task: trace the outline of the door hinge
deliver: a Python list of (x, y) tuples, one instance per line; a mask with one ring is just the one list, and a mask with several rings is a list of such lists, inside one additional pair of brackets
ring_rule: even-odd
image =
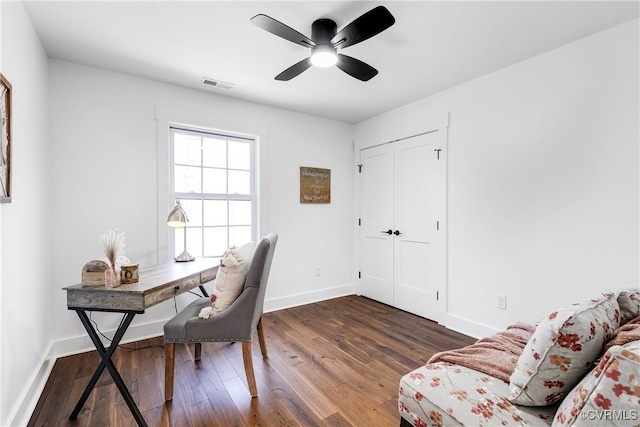
[(358, 169), (358, 173), (361, 173), (362, 171), (363, 164), (359, 164), (358, 166), (357, 164)]
[(436, 294), (436, 300), (439, 301), (439, 291), (437, 291)]
[(361, 218), (359, 218), (358, 221), (358, 225), (361, 226)]
[(441, 149), (434, 149), (435, 152), (436, 150), (437, 156), (437, 160), (440, 160), (440, 152), (443, 150)]
[(439, 221), (436, 222), (436, 228), (438, 232), (439, 230)]
[(358, 278), (361, 279), (361, 271), (359, 271), (358, 274)]

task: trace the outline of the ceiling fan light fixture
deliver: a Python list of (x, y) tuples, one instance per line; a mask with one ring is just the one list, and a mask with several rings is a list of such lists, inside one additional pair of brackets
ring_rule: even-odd
[(339, 69), (352, 77), (364, 82), (369, 80), (378, 74), (377, 70), (369, 65), (355, 58), (337, 53), (337, 51), (362, 42), (384, 31), (395, 23), (395, 17), (383, 6), (377, 6), (354, 20), (338, 31), (336, 22), (327, 18), (316, 19), (311, 26), (312, 37), (310, 38), (273, 18), (263, 14), (255, 15), (250, 21), (255, 25), (274, 35), (306, 48), (311, 47), (311, 56), (307, 57), (286, 69), (274, 78), (279, 81), (288, 81), (304, 72), (312, 66), (323, 67), (335, 66)]
[(337, 61), (337, 54), (335, 49), (328, 45), (316, 45), (312, 50), (311, 61), (313, 65), (323, 68), (327, 68), (336, 65)]

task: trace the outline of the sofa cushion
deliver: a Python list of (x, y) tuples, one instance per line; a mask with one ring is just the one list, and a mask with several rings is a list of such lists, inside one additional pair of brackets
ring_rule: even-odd
[(596, 368), (583, 378), (564, 400), (557, 411), (553, 424), (554, 426), (611, 425), (636, 425), (640, 420), (640, 341), (634, 341), (622, 346), (615, 346), (610, 348), (602, 358)]
[(640, 316), (640, 290), (631, 288), (616, 292), (617, 299), (620, 309), (620, 324), (623, 325), (632, 319)]
[(232, 248), (227, 251), (221, 260), (221, 264), (216, 275), (215, 287), (213, 293), (216, 297), (213, 307), (213, 315), (217, 315), (229, 307), (237, 298), (241, 293), (244, 287), (245, 279), (253, 253), (255, 249), (255, 242), (249, 242), (237, 248)]
[(510, 380), (510, 402), (531, 406), (548, 405), (561, 400), (589, 370), (602, 352), (605, 345), (613, 332), (619, 325), (619, 306), (614, 293), (605, 293), (593, 299), (577, 302), (553, 312), (540, 322), (520, 357)]
[(509, 387), (506, 382), (472, 369), (446, 362), (438, 362), (418, 368), (402, 377), (400, 381), (398, 405), (400, 415), (414, 426), (465, 425), (469, 426), (494, 425), (517, 426), (528, 425), (550, 425), (557, 407), (553, 406), (539, 407), (517, 406), (508, 401)]

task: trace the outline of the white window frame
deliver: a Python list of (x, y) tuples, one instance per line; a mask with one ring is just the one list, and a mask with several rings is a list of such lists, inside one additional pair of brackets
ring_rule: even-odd
[[(257, 220), (258, 216), (256, 166), (257, 162), (256, 149), (257, 137), (255, 136), (179, 124), (169, 124), (168, 134), (169, 138), (169, 203), (174, 206), (176, 200), (211, 200), (234, 201), (252, 201), (251, 218), (251, 240), (257, 240), (258, 227)], [(249, 167), (250, 177), (250, 194), (210, 193), (176, 192), (174, 184), (175, 165), (174, 156), (174, 136), (177, 133), (199, 136), (209, 136), (230, 141), (240, 141), (249, 144), (250, 152), (250, 163)], [(178, 255), (184, 249), (181, 247), (184, 229), (176, 229), (169, 235), (169, 253)], [(193, 250), (194, 242), (187, 240), (187, 250)], [(201, 228), (204, 234), (205, 225), (191, 226), (187, 224), (187, 228)], [(229, 241), (229, 227), (227, 223), (227, 241)], [(225, 170), (235, 170), (227, 164)], [(204, 240), (202, 246), (198, 252), (204, 252)], [(222, 254), (217, 254), (212, 257), (222, 256)], [(201, 165), (201, 172), (205, 169)]]
[(206, 108), (198, 109), (192, 108), (172, 107), (164, 105), (155, 105), (156, 131), (156, 178), (157, 186), (155, 198), (157, 216), (155, 223), (157, 244), (156, 255), (158, 264), (174, 261), (174, 246), (170, 242), (170, 237), (173, 233), (173, 229), (166, 224), (167, 216), (176, 204), (170, 200), (171, 187), (170, 182), (170, 170), (171, 166), (169, 126), (189, 127), (219, 131), (255, 138), (255, 182), (256, 188), (254, 208), (257, 213), (254, 225), (254, 232), (257, 238), (261, 236), (263, 224), (270, 222), (268, 216), (264, 208), (261, 195), (268, 191), (269, 184), (265, 179), (266, 168), (263, 160), (269, 156), (269, 125), (261, 120), (248, 120), (246, 115), (232, 109), (223, 113), (215, 108)]

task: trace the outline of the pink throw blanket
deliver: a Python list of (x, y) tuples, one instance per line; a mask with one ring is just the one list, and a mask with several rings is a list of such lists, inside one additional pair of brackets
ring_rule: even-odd
[(502, 380), (507, 383), (525, 346), (535, 330), (535, 326), (522, 323), (518, 323), (509, 326), (506, 330), (488, 337), (482, 338), (472, 345), (458, 349), (437, 353), (430, 358), (427, 364), (442, 361), (456, 364), (479, 371)]
[(611, 347), (615, 345), (623, 345), (629, 342), (633, 341), (640, 340), (640, 316), (623, 325), (614, 332), (610, 340), (606, 345), (604, 351), (605, 352)]

